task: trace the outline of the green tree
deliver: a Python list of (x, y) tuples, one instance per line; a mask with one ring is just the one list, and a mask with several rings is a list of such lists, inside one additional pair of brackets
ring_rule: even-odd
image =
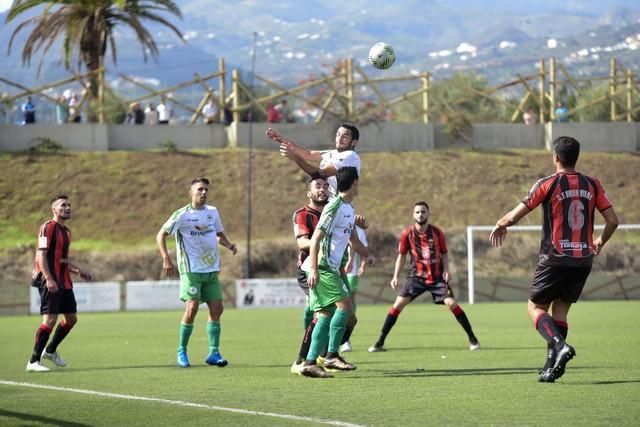
[[(106, 53), (110, 50), (113, 63), (117, 63), (117, 52), (115, 38), (115, 29), (119, 26), (127, 27), (133, 30), (141, 46), (144, 60), (148, 59), (149, 53), (155, 60), (159, 52), (151, 33), (143, 26), (143, 20), (161, 24), (169, 28), (182, 39), (182, 35), (178, 28), (161, 16), (161, 13), (168, 13), (182, 18), (180, 10), (174, 2), (169, 0), (14, 0), (5, 21), (10, 22), (31, 9), (45, 6), (42, 13), (26, 20), (19, 24), (9, 40), (9, 53), (17, 34), (27, 27), (33, 27), (22, 49), (22, 63), (28, 65), (37, 51), (42, 51), (42, 57), (38, 70), (39, 71), (44, 57), (56, 40), (62, 38), (63, 59), (67, 69), (71, 69), (74, 56), (77, 56), (78, 69), (85, 65), (87, 71), (92, 72), (89, 77), (89, 102), (94, 106), (98, 98), (100, 84), (98, 70), (103, 66)], [(89, 121), (96, 122), (97, 118), (94, 110), (89, 113)]]

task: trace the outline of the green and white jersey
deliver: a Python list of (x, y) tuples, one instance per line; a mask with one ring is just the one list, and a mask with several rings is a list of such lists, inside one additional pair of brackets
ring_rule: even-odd
[[(315, 229), (320, 229), (326, 233), (320, 244), (320, 250), (318, 256), (318, 265), (339, 273), (341, 262), (347, 248), (351, 234), (355, 226), (355, 213), (352, 204), (345, 202), (339, 195), (330, 201), (324, 208), (321, 215), (318, 223)], [(303, 271), (310, 272), (310, 257), (307, 258), (302, 266)]]
[[(322, 159), (319, 166), (322, 168), (330, 164), (334, 166), (336, 170), (337, 170), (343, 167), (356, 167), (359, 176), (360, 174), (360, 159), (357, 153), (352, 150), (348, 150), (340, 152), (335, 149), (322, 152)], [(337, 196), (337, 180), (335, 176), (331, 176), (327, 178), (330, 189), (330, 198)]]
[(217, 208), (206, 204), (203, 209), (194, 209), (190, 204), (175, 211), (167, 221), (162, 228), (167, 234), (175, 234), (176, 238), (177, 260), (179, 273), (201, 273), (216, 272), (220, 270), (220, 263), (218, 253), (218, 239), (217, 234), (224, 231)]

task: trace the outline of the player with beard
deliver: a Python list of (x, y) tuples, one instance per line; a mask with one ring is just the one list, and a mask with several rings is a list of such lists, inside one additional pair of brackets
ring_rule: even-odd
[(301, 146), (286, 138), (276, 131), (270, 128), (266, 132), (266, 136), (279, 144), (281, 155), (289, 159), (295, 163), (305, 172), (312, 176), (320, 176), (328, 180), (331, 192), (331, 199), (337, 195), (337, 184), (335, 175), (338, 169), (345, 167), (355, 167), (359, 176), (360, 174), (360, 159), (358, 155), (355, 151), (356, 146), (359, 141), (359, 131), (356, 126), (346, 123), (342, 123), (336, 131), (335, 142), (335, 149), (322, 151), (309, 150)]
[(448, 252), (444, 235), (440, 229), (428, 223), (429, 215), (429, 205), (422, 200), (414, 204), (413, 216), (415, 223), (403, 231), (399, 241), (398, 255), (396, 260), (394, 272), (390, 285), (393, 289), (397, 289), (399, 275), (405, 263), (406, 255), (410, 252), (411, 262), (411, 268), (406, 281), (389, 311), (383, 325), (380, 336), (375, 344), (368, 349), (369, 353), (384, 351), (384, 343), (387, 336), (395, 324), (404, 307), (426, 291), (430, 292), (434, 303), (447, 305), (467, 334), (470, 344), (470, 351), (479, 349), (480, 345), (473, 331), (466, 314), (456, 301), (449, 283), (450, 275), (448, 269)]
[(301, 268), (303, 263), (309, 255), (310, 241), (324, 207), (327, 204), (329, 196), (329, 184), (323, 177), (311, 177), (307, 182), (307, 195), (309, 202), (307, 205), (295, 211), (293, 217), (294, 236), (295, 236), (298, 249), (298, 256), (297, 265), (298, 269), (297, 276), (298, 283), (301, 289), (306, 294), (306, 302), (304, 310), (304, 333), (299, 354), (297, 359), (291, 367), (291, 373), (299, 374), (302, 368), (302, 364), (308, 352), (311, 340), (311, 336), (316, 323), (314, 316), (314, 312), (309, 308), (309, 289), (306, 274)]

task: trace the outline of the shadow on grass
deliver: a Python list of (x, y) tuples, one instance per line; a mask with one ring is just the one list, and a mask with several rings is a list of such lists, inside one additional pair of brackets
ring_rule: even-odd
[(9, 411), (0, 409), (0, 419), (4, 417), (14, 419), (21, 420), (24, 422), (32, 423), (35, 422), (40, 423), (46, 425), (72, 427), (87, 427), (91, 424), (86, 424), (64, 420), (57, 418), (52, 418), (36, 415), (24, 413)]
[[(385, 371), (381, 370), (367, 370), (367, 372), (373, 371), (371, 375), (367, 375), (367, 377), (382, 377), (386, 378), (393, 377), (401, 378), (408, 377), (439, 377), (462, 376), (502, 375), (532, 375), (537, 376), (537, 369), (526, 367), (513, 367), (509, 368), (483, 368), (461, 369), (424, 369), (420, 368), (407, 370)], [(585, 369), (589, 368), (572, 367), (572, 370)]]

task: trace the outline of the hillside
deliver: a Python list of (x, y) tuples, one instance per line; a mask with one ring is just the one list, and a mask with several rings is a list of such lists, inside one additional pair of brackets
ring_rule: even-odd
[[(236, 259), (223, 252), (224, 281), (241, 276), (246, 243), (246, 150), (216, 150), (188, 153), (134, 152), (39, 154), (0, 154), (0, 192), (3, 202), (0, 206), (0, 247), (4, 254), (0, 260), (1, 281), (19, 287), (22, 296), (29, 274), (38, 225), (50, 217), (48, 201), (53, 194), (66, 192), (72, 199), (74, 218), (68, 223), (74, 235), (73, 259), (89, 264), (100, 280), (158, 278), (162, 266), (153, 242), (156, 232), (172, 211), (188, 202), (188, 185), (193, 177), (203, 175), (212, 180), (210, 201), (220, 209), (226, 234), (242, 248)], [(397, 236), (402, 227), (411, 223), (411, 210), (415, 201), (424, 199), (431, 205), (431, 222), (445, 229), (453, 255), (454, 270), (463, 275), (465, 258), (464, 229), (469, 224), (494, 224), (498, 217), (524, 197), (532, 183), (553, 171), (550, 153), (539, 151), (484, 153), (462, 150), (428, 152), (364, 153), (361, 186), (355, 207), (371, 221), (370, 239), (384, 266), (374, 274), (387, 278), (393, 260)], [(253, 159), (253, 202), (252, 231), (253, 263), (256, 274), (263, 276), (291, 275), (293, 271), (294, 247), (291, 224), (291, 212), (306, 203), (304, 175), (275, 152), (255, 152)], [(580, 170), (601, 180), (623, 223), (640, 223), (640, 184), (637, 179), (640, 168), (640, 156), (631, 154), (586, 154), (580, 159)], [(538, 224), (541, 216), (535, 211), (522, 224)]]

